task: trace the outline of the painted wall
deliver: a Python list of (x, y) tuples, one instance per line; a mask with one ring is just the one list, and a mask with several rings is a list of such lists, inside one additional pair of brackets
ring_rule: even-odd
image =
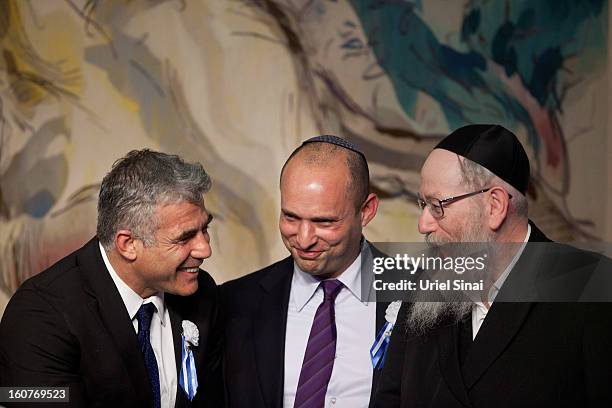
[(611, 239), (612, 202), (605, 189), (610, 149), (607, 136), (608, 8), (607, 1), (527, 0), (452, 1), (438, 0), (389, 1), (379, 0), (236, 0), (30, 1), (8, 0), (0, 2), (0, 291), (0, 310), (19, 284), (88, 240), (95, 232), (97, 189), (113, 162), (131, 149), (149, 147), (201, 161), (215, 181), (206, 203), (216, 219), (211, 232), (214, 255), (204, 265), (219, 282), (248, 273), (286, 255), (277, 230), (279, 206), (278, 173), (286, 157), (304, 139), (320, 133), (336, 133), (360, 144), (370, 159), (373, 185), (383, 199), (378, 217), (365, 233), (373, 241), (417, 241), (415, 197), (419, 168), (433, 145), (451, 130), (468, 123), (500, 123), (514, 130), (524, 142), (532, 161), (531, 214), (547, 233), (559, 239)]

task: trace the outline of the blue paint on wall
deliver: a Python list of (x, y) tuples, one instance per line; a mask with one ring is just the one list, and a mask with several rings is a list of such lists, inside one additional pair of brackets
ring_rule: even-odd
[(28, 199), (24, 204), (24, 212), (35, 218), (43, 218), (48, 212), (54, 204), (55, 200), (53, 196), (49, 191), (45, 190), (40, 190), (35, 194)]
[[(564, 74), (564, 61), (591, 48), (601, 53), (601, 63), (605, 63), (607, 52), (607, 0), (576, 1), (572, 0), (551, 0), (473, 1), (465, 12), (459, 35), (462, 45), (461, 49), (455, 49), (441, 42), (419, 13), (420, 4), (387, 0), (350, 0), (360, 20), (372, 49), (379, 63), (392, 82), (401, 106), (409, 116), (414, 117), (418, 92), (423, 92), (432, 96), (440, 105), (451, 129), (467, 123), (494, 121), (515, 128), (519, 123), (527, 127), (533, 144), (537, 145), (534, 125), (526, 111), (489, 70), (487, 61), (493, 61), (503, 68), (507, 76), (519, 75), (524, 86), (543, 107), (559, 112), (562, 108), (558, 92), (560, 76)], [(581, 69), (593, 69), (587, 63)], [(588, 75), (590, 71), (572, 73)]]

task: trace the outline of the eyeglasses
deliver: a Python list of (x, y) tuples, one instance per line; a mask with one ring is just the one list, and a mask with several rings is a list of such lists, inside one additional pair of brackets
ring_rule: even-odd
[[(452, 203), (460, 200), (466, 198), (489, 191), (492, 187), (488, 188), (469, 193), (440, 200), (438, 199), (428, 199), (426, 200), (420, 197), (417, 198), (417, 203), (421, 210), (424, 210), (427, 206), (432, 216), (436, 219), (441, 219), (444, 215), (444, 207)], [(513, 198), (510, 194), (508, 198)]]

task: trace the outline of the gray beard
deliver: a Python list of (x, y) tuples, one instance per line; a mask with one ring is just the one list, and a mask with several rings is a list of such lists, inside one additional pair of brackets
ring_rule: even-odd
[(473, 302), (414, 302), (411, 308), (407, 320), (409, 330), (413, 335), (421, 336), (426, 334), (437, 326), (438, 322), (444, 318), (444, 322), (450, 324), (455, 324), (465, 319), (471, 313)]
[[(407, 325), (408, 331), (417, 336), (425, 335), (438, 325), (443, 319), (445, 324), (456, 324), (465, 319), (470, 315), (474, 302), (467, 297), (459, 293), (442, 293), (442, 301), (434, 302), (425, 300), (426, 296), (431, 301), (431, 295), (416, 294), (414, 300), (407, 317)], [(487, 231), (472, 223), (463, 233), (458, 242), (473, 243), (482, 242), (485, 246), (494, 240), (493, 235)], [(444, 244), (450, 243), (450, 240), (444, 239), (439, 239), (434, 236), (428, 235), (425, 237), (428, 245), (434, 248)]]

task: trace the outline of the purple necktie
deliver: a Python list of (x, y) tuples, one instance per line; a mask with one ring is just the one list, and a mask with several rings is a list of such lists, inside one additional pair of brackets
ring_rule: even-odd
[(336, 349), (336, 332), (334, 302), (342, 287), (342, 283), (337, 280), (325, 280), (320, 283), (324, 291), (324, 299), (317, 309), (311, 329), (300, 374), (295, 399), (294, 408), (324, 408), (325, 398), (333, 367)]

